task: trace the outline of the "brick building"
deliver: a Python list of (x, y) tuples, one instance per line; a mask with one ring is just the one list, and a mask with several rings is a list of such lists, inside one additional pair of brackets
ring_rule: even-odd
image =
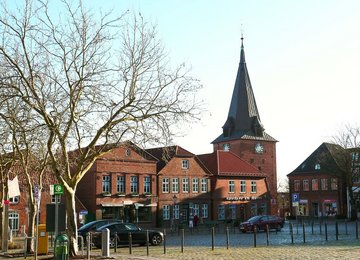
[(179, 223), (181, 222), (186, 223), (195, 216), (202, 220), (212, 219), (211, 210), (211, 196), (212, 192), (211, 175), (209, 171), (199, 159), (196, 155), (179, 146), (173, 146), (169, 147), (148, 149), (148, 152), (158, 159), (158, 196), (159, 204), (158, 206), (159, 226), (171, 226), (175, 222)]
[[(245, 161), (254, 166), (261, 172), (266, 175), (268, 191), (266, 211), (262, 213), (278, 214), (277, 193), (276, 151), (276, 142), (278, 141), (266, 133), (263, 125), (261, 122), (250, 80), (245, 60), (244, 46), (242, 41), (240, 61), (228, 115), (224, 125), (222, 133), (212, 142), (214, 151), (221, 150), (230, 151), (238, 156)], [(260, 212), (252, 212), (255, 214), (261, 213)]]
[(217, 220), (232, 221), (239, 219), (242, 221), (254, 215), (267, 213), (269, 211), (268, 206), (268, 202), (269, 194), (266, 179), (266, 174), (260, 171), (259, 169), (243, 160), (233, 153), (229, 151), (218, 150), (210, 154), (199, 155), (200, 160), (204, 163), (211, 173), (211, 210), (213, 218)]
[(337, 144), (323, 143), (303, 162), (292, 172), (287, 175), (289, 179), (289, 189), (291, 200), (291, 216), (304, 216), (315, 217), (326, 216), (347, 215), (347, 199), (346, 184), (344, 178), (344, 172), (339, 164), (337, 156), (344, 149)]
[(98, 158), (94, 164), (79, 183), (76, 193), (77, 197), (81, 200), (88, 212), (87, 221), (94, 219), (111, 218), (116, 218), (128, 222), (140, 223), (144, 225), (154, 226), (156, 222), (157, 205), (158, 201), (157, 192), (157, 173), (156, 169), (157, 165), (157, 159), (144, 150), (135, 145), (130, 142), (127, 142), (113, 149), (112, 151)]

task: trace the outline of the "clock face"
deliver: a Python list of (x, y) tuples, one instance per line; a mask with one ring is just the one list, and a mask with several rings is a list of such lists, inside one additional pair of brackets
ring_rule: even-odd
[(258, 143), (255, 145), (255, 152), (258, 153), (263, 153), (264, 152), (264, 148), (262, 144)]

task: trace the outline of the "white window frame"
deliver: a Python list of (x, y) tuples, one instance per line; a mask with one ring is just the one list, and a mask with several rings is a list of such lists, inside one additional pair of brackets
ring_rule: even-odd
[(102, 192), (111, 192), (111, 176), (109, 175), (103, 175), (102, 178)]
[(246, 193), (246, 181), (245, 180), (241, 180), (240, 183), (240, 193)]
[(201, 180), (201, 192), (204, 193), (208, 192), (208, 179), (204, 178), (202, 179)]
[(120, 193), (125, 193), (125, 176), (117, 176), (117, 192)]
[(169, 178), (163, 178), (162, 181), (162, 193), (169, 193)]
[(170, 218), (170, 206), (168, 205), (163, 205), (163, 220), (169, 220)]
[(193, 204), (193, 208), (194, 216), (197, 215), (198, 217), (200, 212), (199, 208), (199, 204)]
[(151, 177), (149, 176), (144, 176), (144, 183), (143, 192), (146, 193), (151, 193)]
[(138, 176), (130, 176), (130, 192), (135, 194), (139, 192), (139, 180)]
[(172, 193), (179, 193), (179, 178), (172, 178)]
[(235, 193), (235, 181), (233, 180), (229, 180), (228, 183), (228, 193)]
[(173, 208), (174, 212), (174, 217), (175, 219), (179, 219), (180, 217), (180, 209), (179, 204), (175, 204), (177, 205), (174, 205), (174, 210)]
[(184, 177), (186, 178), (182, 178), (182, 192), (185, 193), (189, 193), (189, 178)]
[(183, 160), (182, 161), (182, 169), (189, 169), (189, 160), (185, 159)]
[(61, 195), (51, 195), (51, 203), (54, 204), (56, 203), (56, 197), (57, 199), (58, 204), (61, 203)]
[(18, 204), (20, 201), (20, 196), (17, 196), (9, 198), (10, 205), (11, 204)]
[(257, 193), (257, 185), (256, 181), (251, 181), (251, 193)]
[(199, 178), (193, 178), (192, 181), (192, 192), (194, 193), (198, 193), (199, 191)]
[(201, 207), (201, 217), (204, 218), (208, 218), (208, 204), (202, 204)]
[(12, 231), (18, 231), (20, 227), (20, 214), (16, 212), (9, 212), (8, 215), (9, 213), (8, 217), (9, 221), (9, 226)]

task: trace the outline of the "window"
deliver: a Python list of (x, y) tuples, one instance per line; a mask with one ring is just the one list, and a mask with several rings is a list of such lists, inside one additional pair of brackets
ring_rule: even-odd
[(133, 193), (138, 193), (138, 177), (136, 176), (131, 176), (130, 179), (130, 192)]
[(180, 209), (179, 205), (174, 205), (174, 211), (173, 215), (174, 213), (174, 218), (177, 219), (181, 218), (180, 217)]
[(187, 193), (189, 192), (189, 179), (187, 178), (183, 178), (182, 181), (182, 192)]
[(241, 182), (240, 180), (240, 193), (246, 193), (246, 181), (242, 180)]
[(17, 196), (9, 198), (10, 205), (11, 204), (15, 204), (19, 203), (20, 199), (20, 196)]
[(125, 152), (125, 156), (127, 156), (127, 157), (131, 155), (131, 150), (130, 149), (126, 149)]
[(338, 182), (337, 178), (331, 178), (331, 190), (337, 190), (338, 188)]
[(125, 177), (123, 176), (117, 176), (117, 192), (120, 193), (125, 193)]
[(199, 209), (199, 204), (193, 204), (193, 212), (195, 217), (195, 215), (199, 216), (199, 212), (200, 214)]
[(179, 193), (179, 178), (172, 178), (172, 192), (175, 193)]
[(233, 180), (229, 180), (228, 185), (228, 193), (235, 193), (235, 181)]
[(165, 193), (169, 193), (169, 178), (163, 178), (162, 181), (162, 192)]
[(202, 178), (204, 179), (201, 179), (201, 192), (204, 193), (208, 191), (208, 180), (206, 178)]
[(229, 218), (233, 220), (236, 219), (236, 206), (235, 204), (231, 204), (230, 206), (229, 204), (229, 216), (226, 217)]
[(321, 190), (328, 190), (328, 179), (321, 179)]
[(57, 203), (59, 204), (61, 201), (61, 196), (51, 195), (51, 203), (54, 204), (56, 203), (56, 196), (57, 198)]
[(189, 169), (189, 161), (187, 160), (182, 160), (182, 169)]
[(102, 176), (102, 192), (108, 192), (110, 193), (111, 182), (110, 181), (110, 176), (108, 175), (104, 175), (106, 176)]
[(351, 153), (352, 161), (354, 161), (355, 162), (359, 160), (359, 152), (353, 152)]
[(170, 209), (169, 205), (163, 205), (163, 220), (169, 220), (170, 218)]
[(251, 193), (256, 193), (257, 192), (256, 181), (251, 181)]
[(358, 184), (359, 182), (360, 184), (360, 168), (355, 168), (354, 167), (352, 176), (353, 178), (353, 182)]
[(320, 170), (321, 168), (320, 164), (316, 164), (315, 166), (315, 170)]
[(295, 180), (294, 183), (294, 191), (300, 191), (300, 180)]
[(199, 191), (199, 179), (197, 178), (193, 178), (192, 181), (192, 189), (193, 193), (198, 193)]
[(208, 218), (208, 204), (202, 204), (201, 211), (201, 217), (204, 218)]
[(317, 191), (318, 189), (318, 179), (312, 179), (312, 183), (311, 186), (312, 184), (312, 189), (313, 191)]
[(309, 180), (303, 180), (303, 191), (309, 191)]
[(151, 193), (151, 177), (149, 176), (145, 176), (144, 179), (144, 193)]
[(225, 220), (225, 205), (218, 205), (218, 220)]
[(223, 146), (223, 150), (226, 151), (230, 151), (230, 144), (229, 143), (225, 143)]
[(15, 212), (9, 212), (9, 226), (11, 230), (19, 230), (19, 214)]

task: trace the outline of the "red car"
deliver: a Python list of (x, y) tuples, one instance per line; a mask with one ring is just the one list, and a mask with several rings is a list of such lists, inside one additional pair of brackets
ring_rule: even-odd
[(255, 216), (251, 218), (244, 222), (240, 223), (239, 227), (241, 232), (245, 233), (249, 231), (254, 231), (255, 227), (257, 231), (261, 230), (274, 229), (275, 229), (280, 232), (284, 225), (284, 219), (281, 218), (277, 216), (269, 215), (258, 215), (260, 216)]

